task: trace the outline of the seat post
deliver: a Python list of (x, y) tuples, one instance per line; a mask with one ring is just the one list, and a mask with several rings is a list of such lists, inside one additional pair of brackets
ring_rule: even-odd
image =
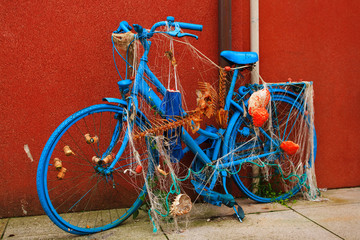
[(228, 111), (230, 108), (230, 104), (234, 90), (237, 77), (238, 77), (239, 69), (235, 69), (233, 73), (233, 74), (230, 85), (229, 90), (226, 97), (225, 105), (224, 110)]

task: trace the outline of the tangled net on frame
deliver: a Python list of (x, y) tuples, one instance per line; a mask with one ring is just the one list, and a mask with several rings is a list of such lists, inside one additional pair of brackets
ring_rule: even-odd
[[(147, 210), (155, 230), (160, 227), (177, 225), (181, 217), (186, 217), (185, 223), (187, 227), (189, 213), (192, 207), (186, 189), (193, 188), (189, 182), (192, 178), (208, 186), (210, 178), (221, 164), (227, 166), (222, 169), (234, 177), (244, 190), (262, 198), (270, 198), (275, 199), (300, 184), (304, 186), (301, 190), (307, 199), (314, 200), (318, 197), (314, 168), (314, 133), (313, 89), (311, 83), (295, 83), (251, 85), (243, 85), (249, 82), (248, 71), (241, 72), (244, 76), (236, 84), (233, 100), (245, 109), (242, 120), (237, 120), (228, 146), (223, 146), (228, 150), (228, 154), (214, 160), (211, 164), (187, 163), (179, 162), (180, 153), (174, 154), (177, 149), (182, 127), (191, 130), (196, 137), (200, 125), (204, 127), (209, 119), (226, 129), (227, 120), (234, 112), (224, 110), (224, 99), (228, 90), (227, 72), (208, 59), (188, 42), (184, 40), (173, 39), (165, 35), (157, 34), (152, 39), (152, 47), (149, 58), (150, 69), (167, 88), (180, 93), (179, 106), (171, 106), (171, 108), (183, 109), (186, 114), (177, 114), (164, 118), (151, 106), (146, 103), (142, 98), (138, 97), (139, 109), (148, 119), (138, 119), (144, 126), (131, 128), (126, 168), (121, 170), (130, 177), (133, 186), (141, 192), (145, 183), (148, 194), (146, 205), (142, 208)], [(124, 69), (118, 69), (119, 74), (125, 72), (125, 78), (134, 79), (138, 63), (142, 53), (138, 42), (131, 34), (123, 35), (119, 34), (114, 36), (115, 50), (119, 53), (123, 52), (123, 58), (128, 63)], [(202, 82), (198, 91), (183, 87), (181, 79), (191, 79), (191, 82)], [(252, 100), (257, 95), (265, 95), (270, 97), (254, 109), (250, 109)], [(276, 144), (281, 144), (285, 154), (276, 153), (261, 158), (262, 153), (276, 149)], [(134, 109), (127, 113), (128, 125), (139, 117)], [(201, 145), (209, 152), (213, 151), (212, 141), (206, 141)], [(267, 140), (261, 128), (274, 139), (274, 142)], [(235, 164), (237, 160), (244, 158), (250, 159), (240, 164)], [(186, 69), (190, 58), (193, 66)], [(154, 86), (150, 80), (145, 77), (150, 86)], [(189, 157), (196, 160), (197, 156)]]

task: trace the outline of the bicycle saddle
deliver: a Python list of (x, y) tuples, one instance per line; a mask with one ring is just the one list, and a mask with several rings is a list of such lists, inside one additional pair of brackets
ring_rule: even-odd
[(225, 59), (236, 64), (250, 64), (254, 63), (258, 61), (258, 54), (255, 52), (246, 52), (228, 51), (222, 51), (220, 55)]

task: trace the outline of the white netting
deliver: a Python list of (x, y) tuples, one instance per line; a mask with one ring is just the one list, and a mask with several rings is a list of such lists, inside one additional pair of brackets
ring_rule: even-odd
[[(154, 34), (149, 57), (149, 66), (160, 82), (172, 92), (179, 93), (181, 106), (173, 106), (172, 113), (177, 111), (177, 107), (187, 112), (187, 118), (182, 114), (176, 114), (165, 119), (161, 117), (157, 110), (141, 97), (137, 97), (138, 111), (134, 107), (127, 114), (127, 127), (134, 123), (131, 130), (127, 153), (126, 167), (118, 170), (140, 193), (144, 183), (147, 190), (146, 205), (141, 208), (147, 210), (155, 230), (165, 226), (173, 226), (173, 221), (177, 229), (178, 220), (184, 218), (187, 226), (190, 207), (188, 194), (194, 199), (200, 198), (195, 195), (190, 180), (195, 180), (208, 187), (212, 184), (212, 177), (221, 170), (235, 176), (235, 181), (246, 191), (261, 198), (277, 200), (282, 194), (297, 188), (298, 183), (302, 185), (301, 191), (306, 198), (312, 200), (317, 199), (318, 193), (314, 169), (314, 132), (313, 126), (314, 116), (312, 84), (307, 82), (275, 84), (245, 85), (249, 83), (249, 70), (242, 71), (234, 90), (233, 100), (245, 111), (233, 124), (235, 125), (230, 135), (230, 141), (223, 145), (217, 157), (211, 157), (214, 151), (214, 141), (207, 140), (200, 145), (210, 157), (212, 164), (203, 164), (197, 155), (185, 154), (185, 161), (178, 162), (174, 154), (175, 146), (181, 134), (181, 127), (196, 132), (199, 126), (205, 128), (207, 123), (223, 126), (227, 125), (227, 117), (231, 118), (237, 109), (233, 108), (227, 112), (223, 110), (222, 103), (229, 87), (229, 79), (224, 71), (221, 71), (219, 84), (219, 67), (195, 48), (185, 39), (171, 38), (164, 34)], [(117, 70), (128, 78), (134, 79), (143, 51), (139, 41), (126, 34), (128, 48), (120, 44), (118, 51), (123, 50), (122, 55), (127, 56), (124, 50), (128, 49), (127, 59), (132, 66)], [(258, 104), (248, 99), (255, 98), (257, 94), (272, 97)], [(162, 97), (148, 78), (144, 78), (162, 100)], [(221, 192), (221, 178), (212, 185)], [(256, 111), (262, 120), (254, 123)], [(245, 158), (248, 160), (242, 163), (238, 161)], [(199, 137), (198, 133), (193, 133), (194, 138)], [(145, 121), (139, 112), (147, 117)], [(114, 37), (122, 39), (121, 34)], [(270, 152), (274, 153), (269, 155), (261, 155)], [(198, 82), (206, 82), (199, 86)], [(282, 151), (278, 151), (280, 143)], [(223, 157), (222, 152), (226, 153)]]

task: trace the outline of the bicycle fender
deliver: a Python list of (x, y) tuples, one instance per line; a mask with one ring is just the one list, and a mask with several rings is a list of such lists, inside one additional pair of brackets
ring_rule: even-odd
[[(124, 108), (127, 108), (127, 102), (121, 99), (115, 98), (104, 98), (101, 100), (106, 101), (110, 103), (115, 103), (120, 105)], [(141, 119), (143, 119), (149, 128), (150, 126), (151, 128), (151, 125), (144, 113), (142, 113), (138, 108), (137, 112), (137, 116)]]
[(101, 100), (106, 101), (110, 103), (116, 103), (118, 104), (126, 107), (127, 106), (127, 102), (121, 99), (115, 98), (104, 98)]
[(283, 89), (273, 88), (269, 87), (269, 89), (270, 93), (275, 94), (275, 93), (282, 94), (289, 94), (291, 97), (296, 98), (297, 98), (298, 95), (297, 94), (290, 91), (287, 91)]

